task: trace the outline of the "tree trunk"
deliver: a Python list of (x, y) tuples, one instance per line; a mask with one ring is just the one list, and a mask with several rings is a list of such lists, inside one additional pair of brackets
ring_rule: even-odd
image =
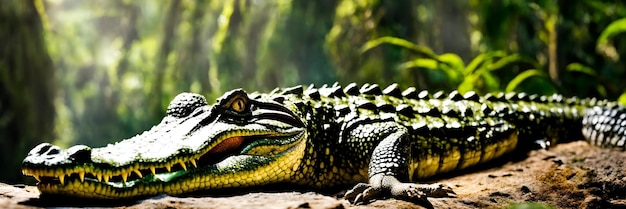
[(37, 7), (43, 9), (42, 1), (16, 0), (5, 0), (0, 5), (0, 39), (3, 43), (0, 49), (0, 144), (2, 150), (0, 154), (0, 167), (4, 171), (0, 173), (0, 181), (13, 183), (18, 182), (23, 182), (24, 179), (20, 172), (21, 162), (28, 151), (41, 141), (51, 141), (53, 133), (53, 124), (55, 115), (54, 106), (55, 81), (53, 66), (45, 45), (42, 22)]
[(173, 0), (167, 9), (168, 11), (165, 21), (165, 25), (163, 31), (163, 36), (161, 40), (160, 48), (155, 69), (155, 78), (151, 92), (153, 95), (150, 102), (151, 106), (150, 110), (152, 117), (160, 118), (165, 111), (162, 107), (163, 87), (164, 78), (168, 64), (168, 56), (172, 50), (175, 33), (180, 17), (181, 10), (180, 9), (180, 0)]

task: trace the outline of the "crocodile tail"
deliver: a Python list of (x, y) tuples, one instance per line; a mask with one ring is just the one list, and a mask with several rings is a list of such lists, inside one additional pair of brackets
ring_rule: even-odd
[(626, 150), (626, 106), (614, 105), (616, 106), (600, 107), (596, 106), (588, 110), (582, 120), (583, 127), (582, 131), (585, 138), (592, 144), (604, 147), (618, 147)]

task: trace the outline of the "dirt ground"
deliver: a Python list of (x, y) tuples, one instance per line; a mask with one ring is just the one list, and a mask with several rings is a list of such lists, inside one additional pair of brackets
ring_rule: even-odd
[[(594, 147), (581, 141), (558, 145), (548, 150), (539, 150), (528, 153), (528, 157), (522, 157), (518, 160), (499, 162), (466, 171), (464, 173), (442, 178), (434, 181), (450, 185), (459, 196), (455, 198), (429, 198), (434, 208), (606, 208), (626, 208), (626, 152), (619, 150)], [(259, 192), (223, 197), (206, 196), (194, 197), (175, 197), (164, 195), (142, 200), (122, 201), (81, 201), (70, 198), (40, 198), (36, 187), (24, 185), (9, 185), (0, 183), (0, 208), (77, 207), (153, 208), (338, 208), (364, 209), (369, 208), (423, 208), (423, 206), (408, 202), (393, 199), (379, 200), (366, 205), (352, 205), (334, 195), (324, 195), (313, 192)]]

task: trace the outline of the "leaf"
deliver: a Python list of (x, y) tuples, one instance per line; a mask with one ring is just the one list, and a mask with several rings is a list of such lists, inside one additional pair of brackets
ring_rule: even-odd
[(402, 63), (399, 67), (401, 69), (409, 69), (413, 68), (426, 69), (430, 70), (443, 72), (449, 80), (450, 83), (459, 83), (461, 75), (458, 71), (446, 63), (443, 63), (433, 59), (425, 58), (419, 58), (413, 60)]
[(615, 36), (626, 31), (626, 18), (622, 18), (613, 22), (605, 29), (602, 32), (598, 38), (596, 44), (596, 50), (600, 53), (614, 61), (619, 61), (619, 55), (615, 47), (611, 43), (611, 39)]
[(539, 69), (542, 67), (537, 62), (527, 57), (517, 54), (513, 54), (505, 57), (504, 57), (496, 62), (487, 69), (490, 71), (494, 71), (502, 69), (507, 66), (514, 63), (527, 63), (533, 65), (535, 69)]
[[(499, 84), (498, 79), (490, 72), (503, 69), (507, 66), (516, 63), (527, 63), (533, 65), (537, 69), (541, 68), (539, 63), (525, 56), (518, 54), (507, 55), (501, 51), (497, 51), (495, 52), (482, 54), (476, 57), (467, 67), (464, 71), (465, 79), (459, 87), (465, 90), (470, 89), (470, 85), (476, 91), (475, 86), (477, 81), (482, 78), (483, 82), (479, 88), (491, 91), (499, 88)], [(494, 59), (501, 57), (498, 61), (493, 62)]]
[(476, 86), (476, 82), (480, 76), (476, 74), (472, 74), (463, 78), (463, 81), (458, 85), (457, 90), (462, 93), (468, 92), (469, 91), (473, 91), (477, 90)]
[(460, 73), (462, 72), (465, 67), (465, 65), (463, 61), (457, 54), (451, 53), (446, 53), (441, 55), (440, 54), (439, 59), (440, 61), (445, 63), (456, 71)]
[(605, 97), (607, 97), (607, 91), (605, 87), (601, 85), (597, 85), (596, 88), (596, 89), (600, 96)]
[(506, 88), (505, 91), (507, 92), (511, 92), (515, 90), (521, 83), (527, 79), (535, 76), (548, 79), (548, 75), (544, 72), (536, 69), (530, 69), (523, 72), (522, 72), (515, 77), (508, 83)]
[(500, 90), (500, 86), (499, 88), (500, 83), (498, 77), (489, 72), (486, 72), (481, 74), (484, 81), (485, 89), (486, 87), (487, 92), (491, 92), (495, 91)]
[(489, 52), (481, 54), (474, 58), (466, 67), (464, 71), (464, 75), (468, 75), (476, 71), (480, 65), (484, 63), (485, 62), (492, 60), (494, 58), (506, 56), (506, 53), (503, 51), (495, 51), (493, 52)]
[(607, 91), (605, 87), (603, 85), (602, 78), (600, 78), (595, 70), (588, 66), (578, 63), (570, 63), (566, 68), (567, 71), (574, 72), (578, 72), (589, 75), (596, 79), (596, 81), (600, 81), (598, 85), (596, 86), (596, 90), (601, 96), (606, 97), (607, 95)]
[(359, 52), (364, 53), (382, 44), (388, 44), (398, 46), (407, 49), (425, 57), (439, 61), (438, 56), (431, 50), (427, 47), (417, 45), (411, 42), (404, 39), (393, 37), (387, 36), (368, 41), (361, 48)]
[(435, 70), (439, 69), (438, 64), (440, 63), (436, 60), (424, 58), (419, 58), (413, 60), (402, 63), (399, 67), (401, 69), (420, 68), (424, 68), (428, 69)]
[(463, 75), (463, 70), (464, 72), (465, 65), (461, 57), (456, 54), (451, 53), (447, 53), (439, 56), (439, 60), (447, 65), (448, 66), (442, 66), (442, 68), (448, 68), (447, 73), (451, 79), (455, 81), (460, 80)]
[(598, 48), (600, 48), (600, 46), (605, 46), (610, 44), (610, 39), (620, 33), (625, 32), (626, 32), (626, 18), (622, 18), (613, 22), (606, 27), (602, 32), (598, 38), (596, 43), (597, 43)]
[(618, 98), (618, 102), (623, 105), (626, 105), (626, 92), (624, 93)]
[(461, 83), (458, 87), (457, 90), (462, 93), (469, 91), (486, 92), (497, 91), (499, 88), (499, 82), (498, 78), (494, 76), (491, 72), (487, 71), (481, 71), (481, 73), (477, 73), (468, 75), (464, 77)]
[(597, 77), (597, 75), (596, 71), (592, 69), (592, 68), (582, 64), (578, 63), (572, 63), (568, 65), (567, 64), (566, 70), (567, 70), (571, 72), (579, 72), (595, 77)]

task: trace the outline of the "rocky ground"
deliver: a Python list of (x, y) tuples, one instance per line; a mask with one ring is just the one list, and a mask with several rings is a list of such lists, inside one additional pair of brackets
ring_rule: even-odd
[[(522, 157), (518, 160), (498, 162), (451, 176), (447, 176), (436, 181), (452, 186), (459, 196), (455, 198), (429, 198), (434, 208), (501, 208), (505, 207), (534, 208), (552, 207), (557, 208), (626, 208), (626, 152), (618, 150), (593, 147), (582, 141), (559, 145), (548, 150), (541, 150), (530, 152), (528, 157)], [(211, 196), (189, 197), (173, 197), (164, 195), (148, 199), (128, 201), (109, 201), (105, 202), (78, 200), (70, 198), (40, 198), (37, 189), (33, 186), (0, 184), (0, 208), (75, 207), (112, 207), (135, 208), (352, 208), (356, 209), (373, 208), (423, 208), (423, 206), (408, 202), (391, 199), (376, 201), (367, 205), (352, 205), (334, 195), (324, 195), (312, 192), (258, 192), (240, 195), (220, 197)]]

